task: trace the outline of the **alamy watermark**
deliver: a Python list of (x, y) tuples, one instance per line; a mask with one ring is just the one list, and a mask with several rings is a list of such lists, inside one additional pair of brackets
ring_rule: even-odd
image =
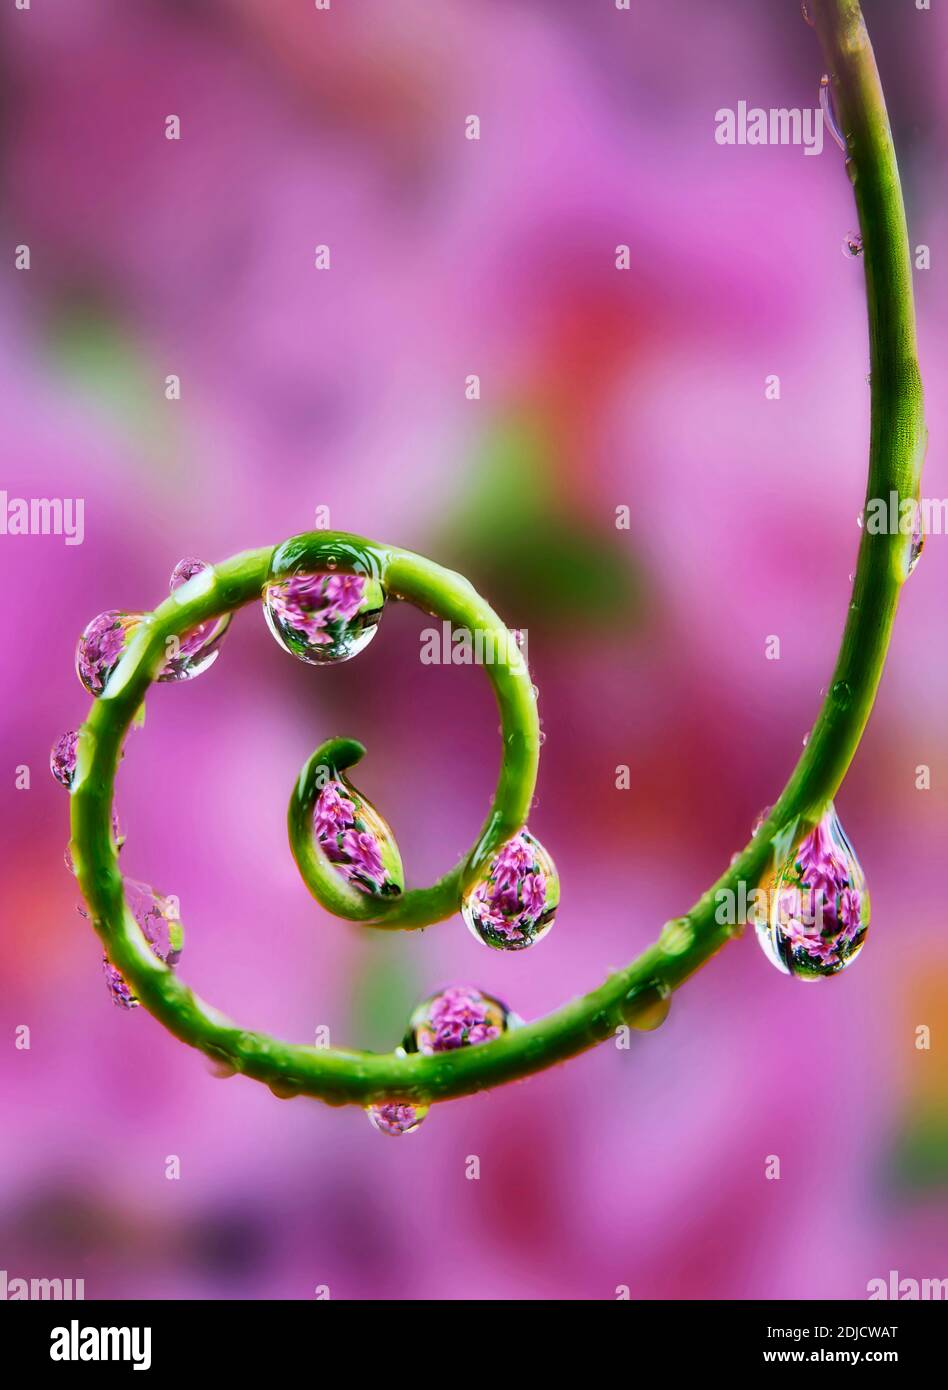
[(84, 1278), (41, 1278), (9, 1276), (7, 1270), (0, 1268), (0, 1301), (60, 1301), (84, 1300)]
[(764, 108), (749, 107), (746, 101), (740, 100), (735, 108), (720, 108), (715, 113), (715, 141), (720, 145), (803, 145), (805, 155), (819, 155), (823, 150), (824, 116), (821, 108)]
[(508, 665), (515, 671), (526, 670), (528, 638), (526, 630), (488, 629), (453, 627), (449, 621), (445, 621), (437, 628), (424, 628), (420, 634), (421, 645), (420, 658), (422, 665)]
[(63, 536), (66, 545), (82, 545), (84, 537), (84, 498), (32, 498), (10, 497), (6, 490), (0, 490), (0, 536), (39, 535)]

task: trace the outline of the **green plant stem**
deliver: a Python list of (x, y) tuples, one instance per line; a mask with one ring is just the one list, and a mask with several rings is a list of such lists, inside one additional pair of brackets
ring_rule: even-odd
[[(165, 653), (164, 641), (202, 621), (259, 597), (272, 551), (254, 551), (218, 566), (213, 587), (195, 597), (182, 590), (148, 618), (82, 730), (72, 802), (72, 826), (79, 881), (107, 951), (146, 1007), (177, 1037), (241, 1072), (270, 1084), (282, 1096), (303, 1093), (333, 1103), (365, 1104), (385, 1098), (424, 1102), (464, 1095), (527, 1076), (605, 1040), (622, 1023), (648, 1028), (660, 1020), (669, 993), (696, 972), (735, 932), (714, 920), (718, 892), (756, 885), (772, 861), (776, 846), (802, 822), (813, 822), (836, 792), (859, 743), (878, 686), (906, 564), (909, 537), (868, 533), (862, 535), (850, 609), (831, 686), (805, 750), (765, 825), (721, 878), (637, 960), (591, 992), (491, 1043), (433, 1056), (404, 1056), (293, 1045), (243, 1030), (197, 998), (178, 976), (155, 959), (123, 902), (121, 877), (110, 832), (112, 786), (122, 740)], [(848, 140), (850, 168), (864, 245), (871, 366), (872, 417), (867, 497), (916, 497), (924, 443), (922, 392), (916, 358), (909, 249), (895, 156), (872, 50), (856, 0), (809, 0), (833, 82), (837, 113)], [(437, 608), (438, 593), (431, 562), (393, 551), (399, 558), (387, 581), (422, 605)], [(517, 728), (523, 709), (509, 712)]]

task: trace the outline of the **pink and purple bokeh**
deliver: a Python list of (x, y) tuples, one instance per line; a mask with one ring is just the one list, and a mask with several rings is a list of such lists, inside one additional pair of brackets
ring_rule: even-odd
[[(933, 535), (906, 591), (876, 712), (836, 806), (867, 875), (874, 910), (867, 945), (850, 971), (809, 988), (774, 971), (748, 932), (675, 997), (667, 1024), (620, 1052), (609, 1045), (523, 1084), (433, 1110), (416, 1135), (387, 1140), (360, 1116), (219, 1078), (147, 1016), (113, 1009), (63, 855), (67, 799), (45, 769), (51, 745), (88, 705), (72, 667), (76, 636), (98, 611), (154, 607), (181, 556), (217, 559), (303, 531), (326, 505), (336, 527), (416, 549), (464, 571), (513, 626), (525, 627), (546, 737), (532, 828), (557, 860), (563, 899), (550, 939), (523, 954), (485, 951), (456, 919), (421, 933), (377, 934), (329, 918), (305, 892), (286, 843), (285, 806), (298, 769), (322, 738), (347, 734), (368, 745), (356, 782), (395, 829), (410, 884), (434, 881), (471, 842), (485, 811), (498, 758), (496, 712), (480, 672), (419, 662), (424, 615), (393, 604), (366, 652), (339, 669), (308, 668), (277, 648), (259, 611), (238, 614), (213, 668), (189, 684), (156, 686), (117, 779), (125, 872), (179, 898), (187, 940), (179, 971), (206, 998), (251, 1027), (384, 1049), (397, 1044), (415, 1004), (448, 982), (471, 983), (536, 1017), (630, 959), (715, 878), (787, 777), (831, 671), (855, 559), (868, 437), (868, 355), (861, 265), (839, 251), (855, 214), (838, 150), (720, 148), (712, 136), (720, 106), (814, 106), (822, 66), (796, 3), (635, 0), (630, 13), (584, 3), (298, 4), (260, 0), (193, 6), (76, 2), (4, 13), (3, 218), (8, 249), (0, 346), (4, 394), (3, 488), (11, 495), (84, 497), (86, 538), (2, 537), (4, 620), (0, 1263), (11, 1275), (85, 1277), (87, 1297), (308, 1298), (323, 1284), (338, 1298), (612, 1298), (621, 1284), (636, 1298), (861, 1298), (872, 1277), (948, 1277), (945, 854), (948, 807), (947, 539)], [(946, 15), (867, 2), (900, 155), (912, 241), (933, 247), (932, 268), (914, 276), (931, 437), (924, 493), (944, 497), (945, 272)], [(14, 273), (11, 246), (30, 244), (31, 271)], [(312, 268), (316, 244), (331, 246), (331, 273)], [(467, 114), (480, 115), (481, 141), (463, 139)], [(167, 114), (181, 116), (181, 141), (163, 138)], [(781, 1157), (781, 1181), (763, 1179), (768, 1154)], [(167, 375), (181, 376), (181, 401), (164, 399)], [(764, 400), (769, 373), (781, 376), (781, 400)], [(764, 659), (767, 635), (781, 636), (781, 660)], [(14, 768), (31, 767), (31, 790), (15, 790)], [(19, 1024), (31, 1027), (30, 1051), (12, 1047)], [(631, 270), (614, 267), (618, 243), (631, 246)], [(615, 530), (616, 506), (631, 507), (631, 530)], [(931, 766), (931, 791), (915, 790), (918, 765)], [(932, 1027), (932, 1051), (915, 1049), (920, 1024)]]

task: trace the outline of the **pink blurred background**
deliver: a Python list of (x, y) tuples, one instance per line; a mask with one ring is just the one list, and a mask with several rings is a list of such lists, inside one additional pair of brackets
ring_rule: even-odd
[[(351, 734), (369, 747), (356, 779), (394, 826), (412, 884), (431, 882), (470, 844), (485, 811), (498, 761), (497, 719), (482, 672), (419, 663), (422, 614), (393, 607), (366, 653), (339, 669), (308, 669), (279, 650), (252, 608), (237, 616), (215, 667), (189, 685), (156, 687), (117, 780), (126, 872), (180, 897), (187, 938), (180, 974), (244, 1024), (304, 1042), (324, 1023), (336, 1042), (391, 1048), (416, 1000), (449, 981), (482, 985), (528, 1018), (549, 1010), (636, 955), (717, 876), (790, 772), (832, 666), (855, 560), (869, 425), (862, 266), (840, 254), (855, 213), (840, 151), (716, 146), (718, 107), (815, 106), (822, 60), (794, 0), (634, 0), (630, 13), (600, 3), (288, 3), (75, 3), (3, 12), (3, 471), (8, 495), (84, 497), (86, 538), (0, 537), (4, 617), (0, 1266), (11, 1275), (85, 1277), (87, 1297), (282, 1298), (489, 1299), (701, 1298), (863, 1297), (873, 1277), (948, 1277), (945, 859), (948, 783), (945, 537), (933, 535), (905, 595), (877, 708), (837, 805), (868, 876), (874, 907), (868, 946), (847, 974), (810, 989), (775, 972), (748, 933), (682, 989), (663, 1028), (517, 1085), (434, 1110), (416, 1135), (393, 1141), (374, 1133), (360, 1112), (279, 1100), (249, 1080), (221, 1080), (147, 1015), (114, 1009), (66, 867), (67, 798), (45, 770), (50, 746), (88, 707), (72, 668), (76, 635), (103, 608), (151, 609), (184, 554), (214, 560), (306, 530), (324, 505), (335, 527), (416, 549), (464, 571), (528, 642), (546, 738), (532, 827), (558, 860), (564, 903), (548, 941), (518, 956), (485, 951), (456, 919), (422, 933), (378, 935), (331, 919), (308, 898), (286, 846), (285, 807), (298, 768), (323, 737)], [(932, 269), (914, 275), (931, 438), (924, 495), (944, 497), (945, 199), (948, 19), (906, 4), (867, 4), (899, 150), (912, 243), (932, 246)], [(31, 270), (14, 272), (12, 246), (30, 244)], [(331, 247), (331, 272), (312, 268), (318, 243)], [(764, 400), (768, 374), (781, 376), (781, 400)], [(181, 401), (164, 399), (169, 373), (181, 376)], [(180, 142), (163, 138), (170, 113), (181, 116)], [(915, 790), (917, 765), (931, 766), (931, 790)], [(480, 116), (481, 140), (463, 138), (467, 115)], [(631, 270), (614, 268), (619, 243), (631, 246)], [(615, 790), (617, 765), (629, 764), (631, 790)], [(768, 1155), (781, 1158), (780, 1182), (763, 1177)], [(920, 1024), (932, 1028), (932, 1051), (915, 1049)]]

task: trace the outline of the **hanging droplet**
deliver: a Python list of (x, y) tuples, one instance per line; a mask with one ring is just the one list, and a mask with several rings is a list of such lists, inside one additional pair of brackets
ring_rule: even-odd
[(490, 947), (506, 950), (521, 950), (533, 945), (547, 935), (552, 926), (559, 901), (559, 881), (551, 856), (525, 828), (503, 846), (464, 893), (461, 908), (465, 922), (475, 937)]
[(503, 1002), (473, 987), (453, 986), (429, 997), (412, 1012), (403, 1046), (405, 1051), (432, 1054), (492, 1041), (510, 1028), (518, 1025), (520, 1021)]
[[(228, 613), (200, 624), (177, 640), (157, 678), (161, 683), (191, 679), (209, 668), (217, 658), (221, 642), (230, 625), (232, 614)], [(185, 558), (178, 562), (171, 574), (169, 587), (172, 594), (198, 574), (213, 574), (213, 565), (193, 558)]]
[(126, 650), (133, 634), (144, 615), (137, 613), (123, 613), (113, 609), (99, 615), (88, 624), (78, 642), (76, 654), (76, 669), (80, 680), (89, 693), (95, 696), (101, 695), (109, 678)]
[(653, 1031), (663, 1024), (670, 1013), (671, 989), (664, 981), (655, 981), (646, 986), (634, 988), (626, 997), (621, 1009), (624, 1022), (629, 1026), (641, 1031)]
[(870, 903), (865, 877), (831, 802), (820, 821), (796, 845), (762, 886), (766, 891), (767, 911), (757, 918), (756, 927), (758, 940), (767, 958), (782, 972), (809, 980), (837, 974), (851, 964), (864, 944), (870, 917)]
[(815, 27), (815, 19), (810, 12), (807, 0), (801, 0), (801, 10), (803, 18), (810, 27)]
[[(123, 882), (126, 903), (156, 957), (170, 967), (174, 967), (179, 961), (183, 945), (183, 928), (179, 918), (176, 903), (156, 892), (149, 885), (127, 878)], [(103, 967), (108, 988), (116, 1005), (126, 1008), (136, 1007), (140, 1003), (123, 977), (106, 956), (103, 960)]]
[(404, 890), (404, 874), (399, 850), (390, 826), (370, 802), (341, 773), (323, 786), (314, 808), (313, 831), (320, 848), (332, 864), (337, 873), (353, 886), (368, 895), (384, 897), (398, 895)]
[(385, 595), (379, 578), (350, 555), (351, 568), (346, 570), (337, 562), (324, 561), (327, 568), (315, 571), (298, 570), (292, 556), (288, 562), (292, 572), (285, 573), (282, 546), (275, 555), (263, 596), (265, 618), (272, 634), (285, 650), (311, 664), (322, 664), (349, 660), (363, 650), (374, 636), (383, 611)]
[(382, 1134), (395, 1137), (416, 1131), (428, 1112), (428, 1106), (387, 1102), (366, 1106), (366, 1113), (372, 1126)]
[(820, 85), (820, 103), (824, 118), (824, 121), (837, 145), (845, 152), (847, 148), (846, 141), (837, 120), (831, 93), (830, 77), (825, 73), (821, 78)]
[(859, 233), (849, 232), (843, 240), (842, 247), (842, 252), (845, 257), (855, 259), (862, 255), (864, 247), (862, 238)]
[(77, 757), (78, 731), (69, 731), (63, 734), (52, 748), (50, 758), (50, 767), (53, 777), (65, 788), (70, 789), (75, 776)]

